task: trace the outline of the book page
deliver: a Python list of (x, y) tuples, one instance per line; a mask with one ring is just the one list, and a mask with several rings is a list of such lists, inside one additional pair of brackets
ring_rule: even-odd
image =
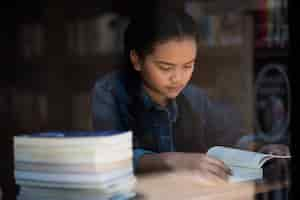
[(220, 146), (217, 146), (210, 148), (207, 153), (207, 155), (208, 155), (221, 160), (226, 164), (230, 166), (236, 166), (252, 168), (257, 168), (261, 167), (261, 161), (264, 160), (266, 161), (266, 157), (267, 158), (271, 157), (267, 154), (260, 153), (249, 151)]
[(280, 158), (291, 158), (291, 156), (289, 155), (279, 155), (269, 154), (265, 154), (266, 156), (261, 159), (259, 163), (259, 167), (262, 167), (266, 161), (271, 160), (269, 159)]
[(254, 180), (263, 178), (263, 169), (261, 168), (250, 168), (242, 167), (230, 166), (230, 168), (232, 173), (233, 174), (229, 176), (229, 182), (239, 182), (243, 181)]

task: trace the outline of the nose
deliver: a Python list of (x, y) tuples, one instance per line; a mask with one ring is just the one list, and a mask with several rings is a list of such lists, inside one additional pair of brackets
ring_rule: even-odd
[(176, 83), (180, 82), (183, 75), (183, 72), (178, 69), (173, 69), (175, 70), (171, 73), (170, 80), (172, 83)]

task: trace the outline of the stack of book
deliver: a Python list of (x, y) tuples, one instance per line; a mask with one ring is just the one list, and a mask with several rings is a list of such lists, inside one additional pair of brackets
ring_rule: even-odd
[(288, 12), (288, 0), (258, 0), (259, 6), (254, 13), (254, 32), (255, 48), (273, 48), (275, 47), (284, 48), (288, 47), (289, 41), (289, 33)]
[(132, 132), (105, 131), (101, 132), (51, 132), (27, 134), (14, 137), (15, 181), (20, 187), (20, 191), (18, 195), (18, 200), (37, 200), (44, 199), (78, 200), (123, 199), (129, 199), (135, 196), (134, 190), (136, 183), (136, 179), (133, 173), (133, 165), (132, 160), (133, 156), (132, 145)]

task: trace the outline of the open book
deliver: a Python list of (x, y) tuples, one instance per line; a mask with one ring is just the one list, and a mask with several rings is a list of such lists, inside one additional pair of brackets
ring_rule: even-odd
[(250, 180), (259, 179), (263, 178), (263, 171), (262, 167), (266, 161), (275, 158), (290, 158), (290, 155), (284, 156), (269, 154), (260, 153), (256, 152), (243, 150), (227, 147), (220, 146), (216, 146), (208, 149), (207, 155), (222, 160), (225, 164), (229, 166), (233, 174), (229, 178), (229, 182), (237, 182)]

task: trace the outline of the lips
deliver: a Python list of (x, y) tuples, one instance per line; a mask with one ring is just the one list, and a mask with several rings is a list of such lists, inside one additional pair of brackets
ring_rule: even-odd
[(176, 92), (181, 90), (183, 86), (174, 86), (170, 87), (167, 87), (169, 91)]

